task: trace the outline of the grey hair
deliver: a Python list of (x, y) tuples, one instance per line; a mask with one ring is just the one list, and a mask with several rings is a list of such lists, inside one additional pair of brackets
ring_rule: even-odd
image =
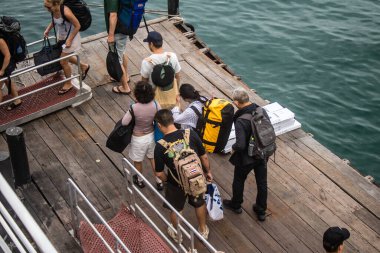
[(249, 97), (247, 92), (243, 87), (239, 87), (234, 90), (232, 96), (234, 101), (236, 101), (242, 104), (249, 102)]

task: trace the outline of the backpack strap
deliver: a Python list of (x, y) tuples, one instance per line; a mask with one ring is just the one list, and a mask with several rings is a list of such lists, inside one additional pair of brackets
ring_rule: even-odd
[(169, 149), (170, 148), (170, 144), (163, 139), (161, 139), (157, 142), (160, 144), (166, 149)]
[(185, 129), (184, 133), (183, 137), (184, 135), (184, 140), (186, 145), (189, 146), (190, 144), (190, 129)]
[(190, 107), (198, 117), (201, 117), (201, 114), (195, 106), (190, 106)]

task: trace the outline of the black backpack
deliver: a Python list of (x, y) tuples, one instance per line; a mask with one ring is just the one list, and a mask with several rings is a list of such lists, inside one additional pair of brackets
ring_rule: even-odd
[[(160, 64), (157, 64), (153, 66), (153, 70), (152, 71), (151, 76), (153, 84), (163, 89), (164, 90), (171, 89), (174, 79), (175, 75), (175, 71), (173, 67), (171, 66), (170, 61), (170, 57), (171, 57), (168, 52), (166, 61)], [(152, 64), (154, 63), (151, 60)]]
[(82, 0), (64, 0), (60, 7), (61, 16), (62, 16), (65, 21), (68, 21), (65, 16), (64, 13), (64, 6), (67, 6), (73, 13), (78, 20), (81, 26), (80, 31), (84, 31), (88, 29), (90, 26), (92, 22), (92, 18), (91, 13), (86, 3)]
[(27, 47), (25, 40), (21, 34), (20, 35), (21, 27), (20, 23), (16, 18), (5, 16), (0, 17), (0, 31), (8, 46), (11, 55), (12, 63), (15, 64), (24, 60), (25, 60), (28, 54)]
[(276, 145), (275, 141), (276, 139), (276, 135), (273, 127), (265, 110), (261, 107), (257, 106), (255, 110), (250, 114), (243, 114), (240, 118), (249, 120), (251, 123), (252, 133), (249, 140), (248, 152), (248, 156), (253, 157), (257, 159), (266, 159), (275, 153), (276, 149)]

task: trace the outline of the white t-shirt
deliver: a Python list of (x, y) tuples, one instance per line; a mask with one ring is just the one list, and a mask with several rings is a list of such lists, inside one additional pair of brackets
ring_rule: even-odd
[[(151, 78), (151, 74), (153, 70), (154, 65), (161, 64), (167, 61), (167, 56), (169, 53), (170, 57), (170, 64), (173, 68), (176, 74), (181, 70), (178, 59), (175, 53), (169, 52), (163, 52), (165, 53), (157, 54), (152, 54), (150, 57), (146, 58), (142, 61), (141, 68), (141, 73), (140, 71), (141, 76), (145, 78), (149, 78), (149, 83), (153, 85), (152, 79)], [(146, 59), (151, 59), (152, 62), (151, 62)]]

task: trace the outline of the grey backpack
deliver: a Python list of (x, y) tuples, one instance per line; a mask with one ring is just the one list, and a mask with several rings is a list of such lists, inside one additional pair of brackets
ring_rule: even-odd
[(251, 123), (252, 133), (249, 140), (248, 152), (248, 156), (253, 157), (257, 159), (262, 159), (267, 158), (274, 154), (276, 150), (276, 142), (275, 144), (276, 137), (274, 129), (271, 123), (267, 114), (263, 108), (258, 106), (251, 114), (243, 114), (240, 118), (249, 120)]

